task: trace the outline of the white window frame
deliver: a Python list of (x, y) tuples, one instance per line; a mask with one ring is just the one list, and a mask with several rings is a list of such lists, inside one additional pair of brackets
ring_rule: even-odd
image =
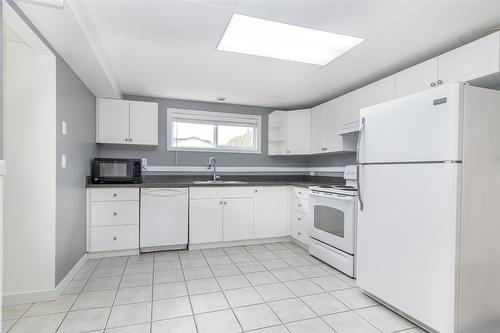
[[(256, 154), (261, 154), (262, 133), (261, 126), (262, 117), (259, 115), (245, 114), (216, 112), (196, 110), (171, 108), (167, 108), (167, 151), (174, 151), (207, 152), (245, 153)], [(173, 123), (174, 119), (184, 119), (195, 119), (233, 123), (242, 125), (247, 124), (256, 125), (256, 132), (254, 135), (254, 143), (255, 148), (247, 148), (237, 147), (233, 148), (229, 147), (211, 147), (207, 148), (193, 147), (178, 147), (173, 144)], [(214, 143), (217, 144), (217, 133), (215, 133)]]

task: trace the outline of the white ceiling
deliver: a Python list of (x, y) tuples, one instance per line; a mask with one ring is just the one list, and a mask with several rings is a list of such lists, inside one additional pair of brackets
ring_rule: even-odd
[[(314, 105), (460, 45), (459, 36), (476, 29), (500, 24), (500, 1), (409, 1), (261, 0), (66, 0), (64, 12), (20, 2), (23, 10), (95, 94), (100, 96), (113, 95), (112, 90), (98, 89), (88, 82), (95, 81), (103, 86), (103, 77), (114, 83), (119, 93), (206, 101), (215, 101), (217, 96), (225, 96), (227, 103), (255, 105), (283, 108), (295, 108)], [(320, 30), (350, 35), (367, 39), (364, 43), (325, 66), (319, 66), (217, 51), (216, 47), (233, 13), (237, 13)], [(94, 66), (77, 51), (83, 47), (92, 51), (98, 64)], [(71, 35), (75, 28), (65, 29), (71, 22), (71, 16), (81, 30)]]

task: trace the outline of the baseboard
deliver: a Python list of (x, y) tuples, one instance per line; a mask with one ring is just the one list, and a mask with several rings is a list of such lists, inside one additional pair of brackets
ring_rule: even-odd
[(94, 252), (88, 252), (87, 254), (89, 259), (95, 259), (111, 257), (126, 256), (136, 255), (140, 254), (138, 249), (134, 249), (132, 250), (122, 250), (114, 251)]
[(3, 305), (25, 304), (26, 303), (49, 301), (57, 299), (65, 288), (70, 283), (87, 260), (88, 258), (87, 254), (84, 254), (81, 258), (67, 274), (54, 289), (49, 289), (45, 290), (20, 293), (4, 294), (2, 300), (3, 298)]
[(59, 296), (74, 278), (79, 271), (83, 266), (88, 259), (88, 255), (89, 254), (85, 253), (84, 254), (81, 258), (74, 266), (70, 271), (59, 283), (56, 287), (57, 295), (58, 296)]
[(290, 237), (288, 235), (283, 237), (266, 238), (260, 239), (256, 239), (236, 241), (216, 242), (206, 243), (194, 244), (190, 244), (189, 247), (190, 250), (205, 249), (212, 248), (227, 247), (238, 246), (253, 245), (265, 243), (284, 242), (290, 241)]
[(305, 249), (306, 250), (310, 249), (308, 248), (310, 247), (306, 244), (290, 236), (290, 238), (291, 242)]

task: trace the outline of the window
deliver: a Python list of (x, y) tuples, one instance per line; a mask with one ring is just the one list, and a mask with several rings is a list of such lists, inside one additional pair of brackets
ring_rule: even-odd
[(260, 138), (261, 126), (261, 116), (253, 115), (200, 111), (179, 109), (167, 109), (167, 119), (168, 150), (189, 151), (214, 151), (248, 153), (261, 153), (261, 142)]

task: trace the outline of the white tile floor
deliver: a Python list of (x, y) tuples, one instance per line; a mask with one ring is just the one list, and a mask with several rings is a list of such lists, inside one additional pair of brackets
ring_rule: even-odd
[(210, 249), (194, 251), (164, 252), (137, 256), (89, 260), (59, 298), (55, 301), (3, 307), (3, 332), (18, 333), (70, 332), (143, 333), (209, 333), (254, 332), (269, 333), (294, 332), (378, 333), (383, 332), (418, 333), (425, 332), (361, 293), (352, 279), (308, 255), (304, 249), (290, 242), (217, 249)]

